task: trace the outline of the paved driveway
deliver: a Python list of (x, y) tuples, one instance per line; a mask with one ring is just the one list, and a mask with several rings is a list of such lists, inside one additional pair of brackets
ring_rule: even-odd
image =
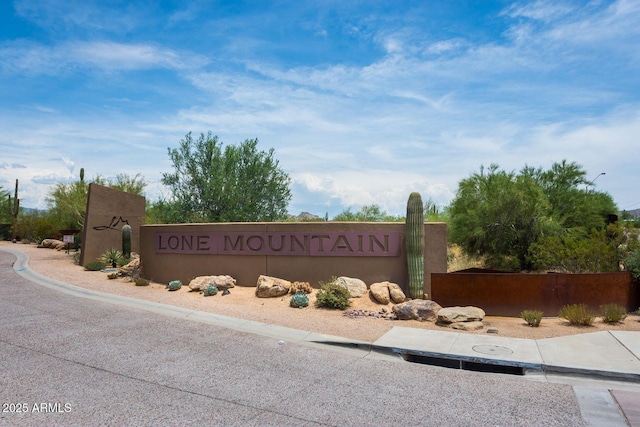
[(476, 373), (408, 363), (398, 359), (376, 358), (361, 352), (345, 352), (290, 343), (281, 343), (276, 339), (72, 296), (34, 284), (19, 276), (12, 270), (13, 256), (0, 250), (0, 425), (162, 425), (287, 426), (340, 425), (454, 426), (583, 425), (573, 387), (505, 375)]

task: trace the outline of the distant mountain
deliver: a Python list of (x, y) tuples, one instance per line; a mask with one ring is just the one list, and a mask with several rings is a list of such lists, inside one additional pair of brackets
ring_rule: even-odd
[(296, 221), (323, 221), (324, 219), (316, 215), (312, 214), (308, 212), (302, 212), (298, 215), (293, 217)]

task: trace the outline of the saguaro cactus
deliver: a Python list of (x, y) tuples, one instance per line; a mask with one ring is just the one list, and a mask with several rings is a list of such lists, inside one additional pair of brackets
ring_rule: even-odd
[(412, 192), (409, 197), (407, 204), (407, 210), (405, 223), (406, 251), (409, 281), (409, 293), (412, 299), (424, 298), (424, 216), (422, 200), (420, 193), (416, 192)]
[(131, 227), (127, 224), (125, 224), (122, 228), (122, 252), (124, 256), (128, 259), (130, 258), (131, 252)]

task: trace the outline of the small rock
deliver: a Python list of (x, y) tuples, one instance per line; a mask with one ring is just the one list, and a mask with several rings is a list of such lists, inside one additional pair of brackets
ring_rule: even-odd
[(479, 330), (483, 328), (484, 324), (480, 321), (472, 321), (468, 322), (461, 322), (451, 323), (450, 327), (457, 330), (470, 331)]

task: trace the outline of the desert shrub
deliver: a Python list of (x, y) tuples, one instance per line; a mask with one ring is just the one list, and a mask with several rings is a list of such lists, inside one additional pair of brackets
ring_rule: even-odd
[(635, 281), (640, 282), (640, 250), (636, 250), (625, 257), (623, 262), (626, 270), (631, 272), (632, 276)]
[(297, 293), (302, 292), (306, 294), (312, 293), (313, 291), (313, 287), (307, 282), (299, 282), (295, 281), (291, 286), (289, 290), (290, 294), (294, 295)]
[(139, 277), (135, 279), (135, 286), (147, 286), (151, 283), (150, 282), (149, 280), (144, 278)]
[(117, 249), (109, 249), (101, 255), (100, 259), (104, 264), (108, 266), (113, 266), (115, 262), (115, 266), (119, 267), (126, 264), (126, 259), (121, 251)]
[(109, 273), (107, 276), (108, 279), (116, 279), (118, 277), (118, 273)]
[(626, 309), (620, 305), (614, 304), (607, 304), (600, 306), (602, 321), (606, 323), (617, 323), (625, 319), (627, 315)]
[(585, 304), (575, 304), (571, 305), (566, 305), (561, 308), (558, 317), (565, 319), (572, 325), (587, 326), (592, 326), (595, 316), (595, 315), (591, 309)]
[(98, 271), (102, 270), (105, 266), (103, 262), (99, 260), (95, 260), (97, 261), (91, 261), (85, 264), (84, 266), (85, 270), (92, 271)]
[(529, 326), (533, 327), (537, 327), (540, 325), (542, 318), (543, 313), (542, 311), (532, 310), (524, 310), (521, 314), (521, 318), (525, 320)]
[(322, 284), (321, 289), (317, 292), (315, 306), (334, 309), (346, 309), (351, 303), (350, 301), (351, 295), (346, 287), (339, 285), (334, 282)]
[(55, 238), (62, 227), (49, 212), (35, 210), (35, 211), (22, 213), (18, 216), (15, 231), (14, 229), (15, 234), (33, 243), (39, 243), (46, 238)]

